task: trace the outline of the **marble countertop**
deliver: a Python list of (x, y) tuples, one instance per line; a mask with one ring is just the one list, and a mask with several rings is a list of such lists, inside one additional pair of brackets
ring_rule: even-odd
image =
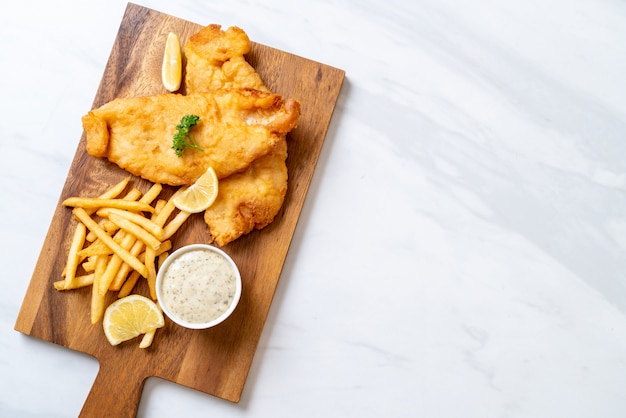
[[(138, 415), (142, 417), (476, 417), (626, 417), (626, 4), (608, 0), (499, 1), (421, 0), (295, 2), (156, 0), (136, 3), (198, 23), (242, 26), (254, 41), (346, 70), (346, 79), (240, 403), (235, 404), (152, 377), (145, 384)], [(0, 417), (77, 417), (98, 370), (97, 360), (12, 330), (82, 130), (79, 117), (90, 108), (126, 6), (122, 0), (37, 2), (27, 0), (0, 5), (1, 66), (0, 177), (3, 203), (0, 207)]]

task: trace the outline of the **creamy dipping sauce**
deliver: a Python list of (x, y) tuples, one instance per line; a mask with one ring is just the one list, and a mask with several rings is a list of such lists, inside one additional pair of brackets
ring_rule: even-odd
[(172, 314), (187, 322), (196, 324), (209, 322), (217, 318), (228, 310), (235, 296), (236, 290), (236, 280), (231, 263), (220, 254), (209, 250), (198, 249), (184, 253), (172, 261), (163, 275), (161, 287), (162, 302)]

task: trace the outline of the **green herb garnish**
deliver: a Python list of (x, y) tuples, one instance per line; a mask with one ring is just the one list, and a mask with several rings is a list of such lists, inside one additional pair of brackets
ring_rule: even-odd
[(176, 127), (177, 132), (173, 135), (173, 145), (172, 147), (178, 157), (182, 157), (183, 152), (188, 148), (193, 148), (201, 151), (205, 151), (190, 137), (189, 133), (192, 127), (196, 125), (200, 118), (196, 115), (184, 115), (179, 123)]

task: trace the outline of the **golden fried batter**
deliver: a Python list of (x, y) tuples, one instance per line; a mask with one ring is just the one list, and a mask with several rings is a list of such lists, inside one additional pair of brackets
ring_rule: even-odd
[(195, 34), (191, 36), (184, 48), (184, 52), (186, 59), (186, 70), (185, 81), (187, 92), (208, 92), (220, 89), (241, 88), (249, 88), (264, 91), (268, 91), (261, 78), (243, 56), (250, 51), (251, 43), (246, 33), (238, 27), (231, 27), (223, 32), (220, 25), (208, 25)]
[[(255, 229), (262, 229), (273, 221), (282, 206), (288, 186), (288, 174), (286, 165), (287, 151), (287, 140), (283, 134), (276, 149), (254, 161), (245, 171), (230, 176), (220, 181), (218, 198), (205, 212), (204, 218), (210, 230), (213, 239), (218, 245), (222, 246)], [(223, 31), (219, 25), (209, 25), (191, 37), (184, 50), (187, 58), (186, 73), (187, 92), (207, 92), (225, 88), (252, 88), (264, 91), (269, 91), (258, 74), (246, 61), (244, 55), (250, 51), (250, 42), (245, 32), (234, 26)]]
[(244, 172), (234, 174), (219, 182), (219, 194), (214, 203), (205, 211), (204, 218), (209, 228), (213, 239), (219, 246), (223, 246), (244, 234), (256, 229), (262, 229), (272, 222), (282, 206), (287, 189), (287, 173), (285, 162), (287, 155), (287, 143), (283, 139), (275, 151), (254, 161)]
[[(293, 100), (283, 100), (281, 96), (256, 90), (239, 89), (235, 90), (221, 90), (209, 93), (195, 93), (187, 95), (167, 94), (144, 97), (116, 99), (88, 113), (82, 119), (87, 141), (87, 153), (97, 157), (106, 157), (112, 162), (133, 174), (155, 182), (173, 185), (190, 185), (212, 165), (220, 179), (246, 169), (252, 161), (269, 153), (281, 142), (285, 134), (295, 126), (299, 113), (299, 103)], [(177, 157), (172, 147), (172, 138), (182, 117), (188, 114), (200, 115), (199, 123), (190, 131), (194, 141), (205, 150), (186, 149), (182, 157)]]

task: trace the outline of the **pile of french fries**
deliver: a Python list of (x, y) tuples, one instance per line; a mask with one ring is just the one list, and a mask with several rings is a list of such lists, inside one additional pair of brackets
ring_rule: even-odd
[(96, 198), (71, 197), (63, 201), (63, 205), (72, 208), (74, 218), (78, 221), (70, 246), (62, 280), (54, 282), (54, 287), (60, 291), (92, 286), (90, 313), (92, 325), (101, 320), (103, 316), (108, 292), (116, 292), (119, 298), (130, 295), (141, 277), (146, 278), (152, 300), (156, 300), (156, 279), (157, 269), (164, 261), (172, 247), (170, 239), (184, 223), (190, 214), (181, 210), (173, 217), (175, 208), (172, 199), (181, 189), (168, 199), (159, 198), (163, 187), (159, 184), (153, 184), (144, 194), (134, 186), (123, 195), (130, 181), (130, 177), (121, 181)]

